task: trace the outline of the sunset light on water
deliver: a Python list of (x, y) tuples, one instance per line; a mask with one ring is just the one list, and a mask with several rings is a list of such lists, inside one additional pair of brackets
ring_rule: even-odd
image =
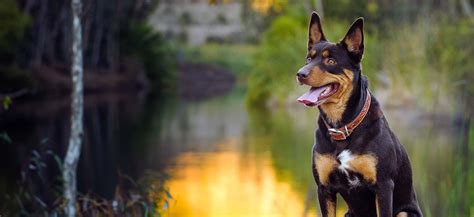
[(220, 153), (211, 153), (199, 154), (185, 153), (177, 158), (179, 167), (173, 169), (174, 178), (168, 183), (176, 200), (170, 211), (170, 216), (249, 216), (292, 216), (297, 212), (301, 216), (315, 216), (313, 212), (304, 215), (305, 210), (303, 197), (295, 192), (288, 183), (278, 181), (271, 166), (271, 161), (266, 157), (262, 159), (257, 159), (251, 156), (243, 156), (236, 152), (224, 152)]
[[(224, 151), (212, 153), (183, 153), (177, 157), (175, 165), (179, 165), (169, 170), (172, 177), (168, 184), (174, 198), (167, 216), (181, 216), (196, 217), (200, 216), (217, 217), (227, 216), (232, 217), (245, 216), (249, 217), (276, 216), (295, 216), (316, 217), (315, 201), (305, 202), (305, 195), (299, 194), (288, 183), (278, 179), (272, 166), (272, 161), (268, 153), (264, 153), (258, 156), (254, 154), (243, 153), (236, 151)], [(236, 140), (229, 140), (215, 146), (235, 146)], [(342, 215), (343, 209), (337, 212)], [(311, 207), (304, 207), (308, 203)]]

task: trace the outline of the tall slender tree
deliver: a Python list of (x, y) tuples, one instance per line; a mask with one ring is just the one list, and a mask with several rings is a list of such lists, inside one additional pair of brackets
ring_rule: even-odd
[(83, 65), (82, 42), (82, 34), (80, 18), (82, 8), (82, 4), (81, 0), (72, 0), (71, 2), (73, 30), (72, 49), (72, 64), (71, 68), (73, 87), (72, 91), (71, 112), (71, 129), (67, 153), (64, 162), (63, 170), (64, 188), (64, 196), (67, 201), (66, 211), (67, 216), (72, 217), (76, 216), (76, 211), (75, 207), (76, 201), (76, 172), (80, 154), (81, 152), (81, 146), (83, 131)]
[(316, 9), (316, 11), (320, 14), (318, 15), (322, 18), (324, 18), (324, 12), (323, 1), (321, 0), (314, 0), (314, 5)]

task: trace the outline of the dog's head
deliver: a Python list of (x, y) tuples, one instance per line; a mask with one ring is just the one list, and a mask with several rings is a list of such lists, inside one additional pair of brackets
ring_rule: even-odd
[(327, 41), (324, 35), (320, 19), (317, 13), (313, 12), (311, 16), (309, 27), (308, 52), (306, 56), (306, 63), (297, 73), (296, 78), (299, 83), (310, 86), (310, 90), (299, 98), (298, 101), (308, 106), (312, 106), (344, 108), (355, 86), (361, 75), (361, 64), (364, 48), (363, 18), (356, 19), (340, 42), (334, 43)]

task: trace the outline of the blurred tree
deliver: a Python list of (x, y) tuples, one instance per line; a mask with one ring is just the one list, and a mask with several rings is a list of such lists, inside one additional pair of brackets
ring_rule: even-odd
[(174, 88), (177, 77), (174, 71), (176, 67), (173, 51), (167, 43), (165, 39), (161, 34), (157, 33), (148, 25), (142, 22), (130, 22), (128, 28), (124, 28), (120, 33), (120, 38), (119, 42), (121, 51), (129, 56), (129, 57), (140, 60), (147, 72), (147, 77), (152, 84), (153, 90), (164, 92), (171, 92)]
[[(117, 70), (120, 53), (118, 40), (120, 37), (118, 34), (121, 28), (128, 27), (128, 23), (133, 20), (139, 20), (145, 16), (152, 3), (148, 3), (141, 1), (130, 1), (84, 0), (85, 9), (81, 19), (84, 24), (83, 38), (84, 44), (84, 63), (86, 68), (96, 69)], [(69, 57), (71, 50), (69, 46), (72, 40), (71, 27), (68, 23), (72, 16), (69, 7), (69, 1), (42, 1), (26, 0), (21, 2), (21, 6), (26, 13), (30, 14), (33, 19), (32, 25), (27, 34), (27, 46), (25, 50), (25, 59), (33, 59), (24, 63), (30, 66), (35, 66), (43, 64), (52, 65), (69, 65), (70, 61), (67, 57)]]
[(472, 18), (473, 16), (472, 8), (471, 3), (467, 0), (460, 0), (461, 7), (464, 14), (469, 17)]
[[(71, 27), (68, 23), (72, 16), (68, 1), (55, 1), (17, 0), (17, 4), (12, 0), (0, 0), (6, 4), (0, 4), (0, 17), (6, 17), (0, 21), (3, 27), (0, 31), (0, 69), (5, 66), (5, 62), (15, 62), (17, 67), (6, 70), (3, 77), (12, 77), (20, 70), (27, 71), (29, 77), (39, 81), (39, 89), (55, 87), (69, 90), (71, 84), (66, 82), (69, 70), (67, 66), (71, 64), (69, 57), (71, 53), (70, 45), (72, 41)], [(158, 72), (155, 68), (147, 68), (149, 64), (143, 64), (141, 59), (134, 58), (130, 59), (130, 49), (126, 50), (122, 49), (123, 46), (131, 47), (134, 43), (125, 45), (122, 42), (131, 42), (126, 37), (139, 35), (130, 31), (138, 30), (133, 25), (147, 26), (146, 19), (151, 10), (157, 5), (158, 0), (145, 1), (141, 0), (128, 1), (110, 0), (83, 0), (84, 11), (81, 17), (83, 25), (83, 42), (85, 75), (91, 74), (95, 76), (86, 76), (86, 79), (97, 80), (104, 78), (111, 83), (115, 81), (114, 77), (122, 77), (122, 81), (128, 79), (130, 84), (141, 83), (139, 87), (147, 85), (139, 75), (145, 73), (150, 77), (163, 72), (172, 73), (172, 69), (163, 68)], [(165, 40), (154, 40), (150, 47), (156, 48), (165, 44)], [(172, 51), (164, 45), (161, 50), (167, 50), (167, 55), (172, 55)], [(147, 58), (155, 58), (155, 62), (161, 62), (165, 61), (156, 56)], [(17, 82), (14, 87), (25, 85)], [(143, 51), (152, 56), (155, 53)], [(145, 69), (141, 69), (140, 65), (144, 65)], [(21, 10), (32, 19), (20, 12)], [(121, 34), (125, 32), (130, 34)]]
[(323, 0), (314, 0), (314, 7), (318, 13), (321, 18), (324, 19), (324, 13)]

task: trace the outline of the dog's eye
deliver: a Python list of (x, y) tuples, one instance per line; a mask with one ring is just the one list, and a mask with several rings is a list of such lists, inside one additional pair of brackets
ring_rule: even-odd
[(336, 63), (336, 61), (334, 59), (330, 58), (326, 60), (326, 63), (329, 65), (335, 65)]
[(313, 58), (309, 57), (306, 59), (306, 63), (309, 63), (312, 59)]

